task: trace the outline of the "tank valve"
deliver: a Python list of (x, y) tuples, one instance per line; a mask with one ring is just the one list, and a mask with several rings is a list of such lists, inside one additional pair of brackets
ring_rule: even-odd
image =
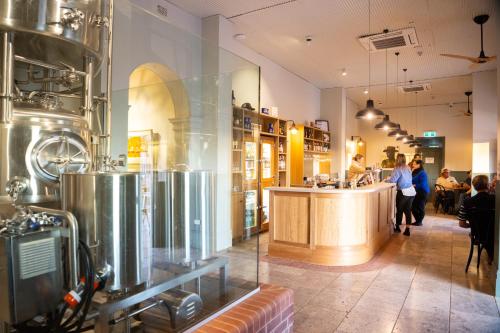
[(28, 186), (26, 180), (16, 178), (9, 181), (8, 182), (5, 190), (9, 196), (10, 196), (13, 203), (16, 203), (18, 199), (20, 194), (24, 193), (27, 190)]
[(76, 8), (64, 8), (63, 18), (62, 16), (61, 22), (64, 26), (69, 27), (74, 31), (78, 30), (82, 24), (85, 17), (85, 13), (80, 10)]

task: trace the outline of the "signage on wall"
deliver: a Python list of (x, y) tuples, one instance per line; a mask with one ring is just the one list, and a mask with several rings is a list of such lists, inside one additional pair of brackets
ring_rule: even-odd
[(434, 157), (426, 157), (425, 160), (425, 164), (434, 164)]
[(436, 137), (437, 135), (436, 131), (425, 131), (423, 134), (424, 137)]

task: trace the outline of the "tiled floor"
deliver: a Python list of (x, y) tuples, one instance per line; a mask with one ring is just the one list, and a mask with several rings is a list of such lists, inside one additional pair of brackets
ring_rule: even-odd
[[(259, 275), (261, 282), (287, 286), (295, 291), (295, 333), (349, 332), (500, 332), (500, 320), (499, 311), (493, 294), (494, 278), (493, 268), (487, 265), (487, 257), (485, 253), (478, 272), (475, 255), (468, 274), (463, 272), (469, 249), (468, 230), (458, 227), (456, 220), (441, 216), (427, 216), (423, 227), (413, 227), (411, 237), (407, 238), (401, 234), (393, 235), (388, 245), (382, 250), (378, 259), (379, 264), (338, 271), (330, 271), (306, 269), (283, 263), (278, 264), (261, 259)], [(261, 255), (266, 255), (267, 247), (265, 233), (261, 238)]]

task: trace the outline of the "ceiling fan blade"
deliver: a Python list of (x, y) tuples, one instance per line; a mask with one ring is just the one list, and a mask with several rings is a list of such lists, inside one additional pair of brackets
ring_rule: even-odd
[(479, 63), (479, 59), (474, 57), (464, 56), (460, 55), (448, 54), (439, 54), (442, 56), (459, 59), (463, 60), (467, 60), (473, 63)]
[(486, 57), (486, 61), (492, 61), (496, 60), (497, 57), (495, 56), (488, 56), (490, 57)]

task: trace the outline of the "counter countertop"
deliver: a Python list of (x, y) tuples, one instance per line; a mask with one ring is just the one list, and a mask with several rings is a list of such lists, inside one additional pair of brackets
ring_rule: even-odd
[(381, 183), (373, 184), (361, 187), (354, 189), (327, 189), (319, 188), (313, 189), (315, 188), (299, 187), (268, 187), (264, 189), (272, 191), (291, 192), (314, 193), (333, 194), (365, 193), (376, 192), (386, 188), (396, 186), (392, 183), (388, 183), (382, 182)]

